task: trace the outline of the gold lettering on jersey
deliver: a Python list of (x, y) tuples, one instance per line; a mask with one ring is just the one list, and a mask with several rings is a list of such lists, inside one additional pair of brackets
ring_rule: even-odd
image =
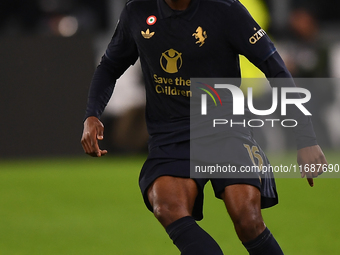
[(160, 77), (155, 74), (154, 75), (154, 82), (158, 84), (167, 84), (172, 85), (174, 84), (174, 80), (172, 78)]
[(171, 96), (179, 96), (190, 97), (192, 96), (192, 92), (189, 90), (178, 89), (177, 87), (167, 86), (156, 85), (155, 89), (158, 94), (165, 94)]
[(177, 73), (182, 66), (183, 63), (182, 58), (182, 53), (179, 52), (173, 49), (170, 49), (162, 53), (162, 55), (160, 59), (160, 64), (163, 70), (168, 73)]
[(175, 79), (164, 77), (157, 76), (156, 74), (153, 75), (154, 81), (155, 83), (160, 84), (171, 85), (182, 86), (186, 86), (190, 87), (191, 83), (191, 80), (189, 79), (184, 79), (181, 77), (176, 77)]
[(147, 32), (141, 31), (142, 36), (146, 39), (150, 39), (155, 33), (156, 32), (150, 32), (150, 30), (148, 29), (145, 31)]
[(256, 32), (253, 36), (249, 38), (249, 42), (252, 44), (256, 44), (265, 34), (266, 36), (266, 32), (262, 29), (260, 29), (260, 30)]
[(190, 90), (191, 80), (189, 79), (185, 79), (182, 77), (171, 78), (158, 76), (159, 75), (155, 74), (153, 75), (155, 86), (155, 90), (157, 94), (164, 94), (170, 96), (179, 96), (190, 97), (192, 96), (192, 92)]
[(203, 43), (204, 45), (206, 38), (207, 40), (207, 32), (202, 30), (204, 29), (203, 28), (199, 26), (196, 30), (196, 33), (193, 33), (192, 36), (193, 36), (199, 41), (196, 41), (196, 44), (200, 44), (199, 47), (203, 46)]

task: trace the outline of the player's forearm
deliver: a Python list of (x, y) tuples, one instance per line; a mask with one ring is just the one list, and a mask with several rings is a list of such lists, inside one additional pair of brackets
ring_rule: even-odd
[(91, 116), (100, 117), (112, 95), (116, 81), (126, 70), (129, 66), (134, 64), (138, 57), (138, 51), (133, 38), (127, 25), (129, 20), (126, 8), (125, 8), (120, 18), (120, 21), (117, 26), (113, 36), (107, 48), (99, 66), (97, 68), (93, 77), (89, 93), (87, 108), (85, 118)]
[(114, 86), (116, 81), (116, 77), (111, 73), (106, 65), (105, 60), (102, 60), (101, 64), (97, 68), (93, 76), (91, 84), (89, 91), (87, 106), (85, 117), (85, 119), (90, 116), (95, 116), (99, 119), (104, 110), (113, 92)]
[[(264, 73), (269, 80), (273, 80), (273, 78), (292, 78), (291, 74), (290, 73), (286, 67), (282, 59), (278, 53), (279, 52), (274, 52), (272, 55), (258, 66), (260, 70)], [(291, 84), (287, 86), (296, 86), (293, 84)], [(273, 86), (273, 84), (270, 85)]]
[[(284, 63), (279, 54), (276, 51), (274, 54), (259, 66), (259, 67), (264, 73), (270, 82), (271, 86), (280, 88), (283, 87), (296, 87), (293, 79), (290, 73), (287, 69)], [(298, 124), (294, 129), (295, 136), (298, 150), (299, 149), (317, 144), (316, 136), (313, 127), (310, 117), (305, 115), (298, 109), (293, 105), (287, 105), (287, 114), (288, 118), (296, 120)], [(299, 93), (289, 93), (290, 98), (301, 98)]]

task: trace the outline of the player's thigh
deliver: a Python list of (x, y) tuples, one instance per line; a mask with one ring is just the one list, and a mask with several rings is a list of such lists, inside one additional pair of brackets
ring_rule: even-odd
[(148, 189), (148, 198), (150, 203), (153, 208), (154, 213), (156, 217), (160, 220), (163, 225), (162, 221), (165, 218), (171, 218), (166, 222), (171, 221), (187, 216), (191, 216), (195, 201), (198, 194), (198, 190), (197, 185), (195, 181), (189, 178), (185, 178), (168, 176), (161, 176), (154, 181)]

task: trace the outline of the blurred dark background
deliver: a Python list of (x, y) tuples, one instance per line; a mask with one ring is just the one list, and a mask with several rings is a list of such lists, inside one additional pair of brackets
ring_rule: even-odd
[[(0, 114), (1, 118), (0, 133), (0, 158), (54, 156), (69, 156), (83, 154), (80, 141), (87, 94), (93, 72), (111, 37), (120, 12), (124, 5), (125, 0), (0, 0)], [(314, 0), (264, 0), (240, 0), (252, 12), (256, 9), (258, 17), (267, 17), (268, 23), (264, 27), (272, 38), (290, 70), (295, 77), (307, 78), (340, 78), (340, 52), (340, 2), (329, 0), (318, 1)], [(103, 145), (114, 153), (145, 152), (147, 136), (144, 119), (144, 102), (143, 83), (138, 63), (118, 82), (116, 92), (103, 117), (106, 128), (106, 141)], [(312, 95), (318, 95), (318, 100), (312, 104), (315, 109), (314, 125), (321, 145), (327, 148), (340, 148), (339, 122), (340, 96), (339, 85), (336, 79), (324, 86), (310, 84)], [(263, 140), (264, 147), (278, 151), (293, 147), (285, 138), (285, 131), (281, 130)], [(264, 96), (267, 92), (260, 92), (259, 101)]]

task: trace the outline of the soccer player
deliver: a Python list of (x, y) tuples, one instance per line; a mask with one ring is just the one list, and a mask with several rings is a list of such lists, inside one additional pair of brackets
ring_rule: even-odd
[[(238, 59), (240, 53), (245, 56), (263, 72), (267, 78), (286, 78), (290, 80), (291, 76), (269, 38), (238, 0), (129, 0), (125, 6), (113, 36), (101, 61), (95, 72), (90, 89), (82, 139), (83, 148), (87, 154), (99, 158), (108, 152), (99, 148), (98, 141), (103, 139), (104, 128), (99, 119), (113, 91), (115, 82), (139, 56), (145, 80), (146, 96), (146, 118), (149, 135), (149, 155), (141, 171), (139, 182), (146, 206), (152, 211), (183, 255), (223, 255), (221, 249), (211, 236), (198, 226), (196, 220), (202, 220), (203, 189), (208, 179), (190, 179), (190, 111), (190, 77), (241, 77)], [(274, 179), (245, 178), (239, 179), (225, 178), (211, 180), (217, 198), (222, 199), (234, 224), (237, 235), (250, 254), (283, 254), (282, 250), (263, 221), (260, 208), (270, 207), (278, 203)], [(310, 118), (297, 112), (291, 115), (300, 123), (294, 128), (298, 151), (298, 161), (299, 165), (320, 163), (327, 164), (326, 160), (316, 140)], [(244, 147), (245, 142), (248, 146), (257, 146), (250, 134), (236, 133), (224, 141), (236, 150), (244, 165), (252, 165), (249, 154)], [(307, 174), (309, 185), (313, 186), (313, 178), (322, 173), (315, 172)], [(233, 162), (233, 156), (226, 154), (226, 161)], [(266, 164), (267, 160), (263, 152), (258, 151)], [(290, 86), (295, 86), (291, 79)]]

